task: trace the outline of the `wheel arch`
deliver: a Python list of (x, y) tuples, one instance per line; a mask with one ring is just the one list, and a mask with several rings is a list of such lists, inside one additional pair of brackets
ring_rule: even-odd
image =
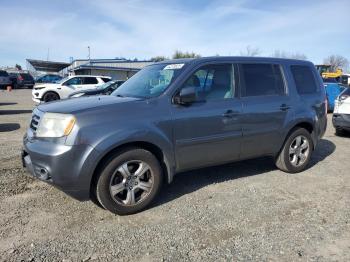
[(41, 99), (42, 101), (44, 97), (47, 93), (55, 93), (59, 98), (60, 100), (61, 98), (60, 94), (56, 91), (52, 90), (48, 90), (42, 94)]
[(113, 156), (119, 152), (128, 148), (140, 148), (148, 151), (152, 153), (158, 160), (164, 173), (167, 182), (170, 183), (174, 175), (171, 166), (170, 168), (169, 160), (161, 148), (155, 144), (147, 141), (143, 141), (138, 141), (128, 142), (121, 144), (117, 145), (113, 147), (103, 154), (99, 160), (93, 171), (90, 183), (90, 192), (93, 192), (96, 181), (101, 170), (106, 162)]
[(310, 134), (313, 141), (313, 147), (314, 149), (316, 145), (315, 136), (315, 129), (314, 125), (311, 121), (307, 120), (300, 120), (300, 121), (293, 123), (288, 130), (284, 138), (283, 143), (278, 153), (279, 154), (283, 148), (284, 145), (286, 141), (289, 137), (294, 131), (295, 130), (299, 128), (303, 128), (307, 130)]

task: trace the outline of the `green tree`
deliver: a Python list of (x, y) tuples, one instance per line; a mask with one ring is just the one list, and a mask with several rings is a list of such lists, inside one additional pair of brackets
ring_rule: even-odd
[(202, 56), (199, 54), (197, 54), (193, 52), (183, 52), (179, 50), (176, 50), (172, 57), (173, 59), (188, 58), (198, 58)]
[(168, 59), (164, 56), (154, 56), (156, 57), (152, 57), (150, 60), (154, 62), (158, 62), (163, 61)]

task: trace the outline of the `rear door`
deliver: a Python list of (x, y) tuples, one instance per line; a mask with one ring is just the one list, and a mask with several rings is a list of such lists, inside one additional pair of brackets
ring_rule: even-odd
[(97, 88), (95, 87), (98, 85), (98, 81), (96, 77), (83, 77), (83, 82), (81, 86), (80, 85), (80, 90), (85, 90)]
[(187, 106), (182, 106), (174, 104), (172, 108), (172, 113), (174, 120), (174, 139), (177, 167), (178, 170), (184, 170), (223, 163), (238, 159), (240, 152), (241, 134), (240, 115), (242, 106), (240, 101), (237, 97), (236, 86), (235, 67), (231, 64), (212, 64), (203, 66), (194, 71), (182, 86), (182, 88), (190, 86), (195, 87), (197, 92), (197, 101)]
[(288, 94), (282, 66), (278, 64), (262, 63), (243, 63), (239, 65), (239, 69), (241, 92), (241, 98), (243, 106), (242, 121), (242, 128), (243, 134), (241, 158), (249, 158), (276, 153), (281, 148), (283, 129), (287, 118), (292, 118), (292, 112), (291, 99)]

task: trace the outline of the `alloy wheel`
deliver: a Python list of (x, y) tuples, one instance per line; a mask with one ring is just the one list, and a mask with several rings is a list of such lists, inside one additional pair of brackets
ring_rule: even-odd
[(303, 165), (307, 160), (310, 153), (310, 144), (308, 140), (305, 136), (301, 135), (297, 136), (297, 138), (296, 136), (290, 145), (289, 150), (289, 160), (292, 165), (296, 167)]
[(116, 202), (120, 204), (128, 206), (137, 204), (141, 202), (147, 198), (153, 187), (153, 176), (152, 171), (149, 165), (143, 161), (137, 160), (132, 160), (124, 163), (117, 168), (111, 177), (109, 189), (112, 199)]

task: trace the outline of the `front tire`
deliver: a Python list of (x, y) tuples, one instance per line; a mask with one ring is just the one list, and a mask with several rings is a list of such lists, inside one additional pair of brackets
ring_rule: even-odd
[(312, 139), (310, 133), (306, 129), (302, 128), (298, 128), (293, 130), (285, 142), (283, 147), (281, 151), (276, 160), (276, 166), (281, 170), (290, 173), (297, 173), (303, 171), (309, 163), (313, 149), (313, 144)]
[(49, 102), (57, 100), (61, 99), (60, 98), (58, 94), (54, 92), (48, 91), (50, 92), (45, 93), (42, 99), (45, 102)]
[(140, 211), (147, 207), (152, 202), (159, 192), (162, 182), (162, 170), (159, 162), (155, 156), (148, 151), (138, 148), (130, 148), (119, 152), (108, 159), (101, 170), (97, 181), (95, 190), (97, 199), (104, 208), (118, 215), (126, 215), (135, 213)]

